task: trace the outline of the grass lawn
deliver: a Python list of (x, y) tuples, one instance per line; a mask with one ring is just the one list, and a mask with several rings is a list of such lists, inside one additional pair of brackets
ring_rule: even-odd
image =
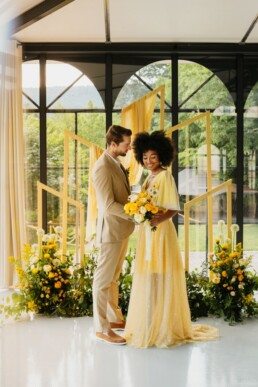
[[(207, 235), (206, 225), (190, 225), (190, 251), (194, 252), (197, 251), (206, 251), (206, 233)], [(245, 251), (258, 251), (258, 224), (245, 224), (244, 227), (244, 247)], [(136, 231), (131, 235), (129, 242), (129, 248), (135, 249), (138, 236), (137, 229), (136, 227)], [(182, 252), (184, 250), (184, 226), (179, 224), (179, 240)], [(217, 223), (214, 227), (214, 240), (218, 236)]]

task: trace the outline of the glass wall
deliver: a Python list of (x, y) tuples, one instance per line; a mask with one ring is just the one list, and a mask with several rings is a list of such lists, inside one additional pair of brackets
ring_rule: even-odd
[[(64, 130), (68, 130), (105, 148), (105, 130), (111, 119), (114, 124), (121, 124), (121, 109), (162, 84), (166, 84), (165, 109), (165, 131), (172, 127), (172, 122), (182, 122), (206, 111), (211, 111), (212, 177), (213, 188), (229, 179), (233, 180), (233, 222), (242, 221), (240, 206), (242, 202), (239, 172), (241, 161), (239, 154), (244, 150), (243, 200), (244, 244), (245, 250), (258, 251), (257, 238), (257, 166), (256, 135), (258, 111), (258, 67), (256, 58), (248, 58), (244, 64), (243, 88), (241, 85), (236, 56), (189, 54), (181, 55), (178, 59), (164, 54), (155, 56), (142, 53), (135, 56), (114, 55), (112, 63), (108, 62), (105, 56), (96, 58), (98, 63), (93, 63), (93, 57), (88, 64), (86, 57), (79, 62), (76, 56), (70, 61), (73, 65), (60, 62), (47, 61), (46, 70), (47, 100), (46, 106), (47, 124), (46, 130), (47, 148), (47, 184), (58, 190), (62, 189), (63, 163), (63, 146)], [(175, 138), (178, 149), (178, 168), (174, 171), (178, 186), (182, 210), (185, 202), (199, 195), (207, 190), (206, 172), (207, 162), (205, 120), (199, 120), (179, 130)], [(40, 116), (39, 95), (39, 62), (30, 62), (38, 67), (37, 72), (28, 69), (30, 84), (24, 86), (24, 128), (26, 136), (27, 214), (28, 227), (35, 227), (37, 221), (36, 210), (36, 181), (39, 177), (40, 164), (39, 123)], [(69, 161), (70, 195), (75, 198), (79, 196), (72, 187), (78, 185), (83, 186), (80, 192), (80, 200), (87, 203), (88, 164), (89, 152), (70, 140), (69, 151)], [(207, 254), (207, 203), (203, 201), (191, 209), (191, 250)], [(216, 235), (216, 225), (219, 219), (226, 220), (226, 192), (214, 196), (213, 207), (214, 237)], [(48, 221), (58, 222), (59, 205), (48, 198), (47, 209)], [(184, 250), (184, 217), (182, 212), (178, 218), (181, 246)], [(159, 101), (157, 102), (150, 130), (159, 129)], [(241, 97), (244, 103), (244, 144), (241, 144)], [(78, 155), (83, 158), (79, 174), (75, 174), (75, 168), (78, 164)], [(112, 81), (108, 82), (105, 78), (105, 71), (112, 72)], [(52, 74), (54, 69), (58, 69), (56, 77)], [(103, 101), (108, 101), (106, 112)], [(28, 61), (23, 68), (30, 67)]]
[[(103, 111), (103, 102), (95, 86), (83, 73), (73, 66), (59, 62), (47, 61), (46, 68), (46, 134), (46, 184), (59, 192), (63, 192), (64, 160), (64, 134), (66, 130), (83, 138), (88, 141), (103, 147), (105, 146), (105, 115)], [(23, 64), (23, 93), (25, 149), (26, 187), (26, 217), (28, 229), (28, 241), (34, 243), (36, 239), (35, 231), (37, 227), (37, 181), (40, 181), (40, 161), (42, 162), (40, 151), (39, 119), (40, 115), (39, 98), (39, 62), (29, 62)], [(85, 219), (87, 214), (87, 203), (89, 160), (89, 148), (70, 138), (69, 143), (69, 161), (68, 165), (69, 171), (69, 196), (85, 204)], [(62, 200), (47, 192), (47, 217), (48, 231), (62, 222)], [(72, 234), (78, 212), (73, 205), (68, 207), (68, 221), (70, 228), (67, 233)], [(99, 112), (94, 113), (94, 109)]]
[(245, 250), (250, 250), (254, 256), (258, 257), (258, 82), (251, 86), (245, 103), (244, 124), (244, 188), (243, 186), (244, 194), (244, 244)]

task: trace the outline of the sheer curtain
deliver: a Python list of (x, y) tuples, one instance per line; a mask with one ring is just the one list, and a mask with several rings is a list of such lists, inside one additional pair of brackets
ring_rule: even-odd
[(22, 245), (25, 241), (25, 211), (24, 176), (24, 155), (23, 142), (22, 119), (22, 91), (21, 76), (22, 64), (21, 47), (17, 47), (17, 41), (9, 41), (4, 43), (0, 44), (0, 288), (6, 288), (14, 283), (15, 277), (14, 269), (8, 258), (10, 256), (20, 257)]

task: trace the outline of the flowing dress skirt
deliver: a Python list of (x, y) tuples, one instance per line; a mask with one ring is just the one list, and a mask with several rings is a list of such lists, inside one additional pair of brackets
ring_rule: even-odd
[(151, 231), (148, 222), (140, 225), (137, 247), (133, 281), (125, 332), (125, 336), (129, 345), (141, 348), (145, 348), (150, 346), (165, 347), (169, 347), (188, 342), (209, 340), (218, 337), (218, 330), (208, 325), (193, 325), (191, 322), (190, 310), (187, 295), (185, 273), (183, 265), (176, 231), (173, 222), (169, 219), (158, 226), (156, 231)]

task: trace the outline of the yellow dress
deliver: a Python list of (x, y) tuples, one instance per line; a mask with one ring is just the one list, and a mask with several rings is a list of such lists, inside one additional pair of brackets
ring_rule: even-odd
[[(132, 288), (125, 330), (125, 337), (129, 345), (141, 348), (152, 346), (163, 347), (169, 347), (187, 342), (208, 340), (218, 336), (217, 330), (213, 327), (201, 325), (192, 325), (189, 306), (187, 296), (185, 274), (176, 231), (171, 218), (159, 224), (156, 231), (151, 231), (148, 221), (140, 225), (137, 245)], [(179, 200), (173, 177), (169, 171), (164, 170), (158, 174), (147, 188), (156, 191), (155, 203), (164, 209), (179, 210)], [(141, 189), (146, 190), (149, 178), (147, 178)]]

